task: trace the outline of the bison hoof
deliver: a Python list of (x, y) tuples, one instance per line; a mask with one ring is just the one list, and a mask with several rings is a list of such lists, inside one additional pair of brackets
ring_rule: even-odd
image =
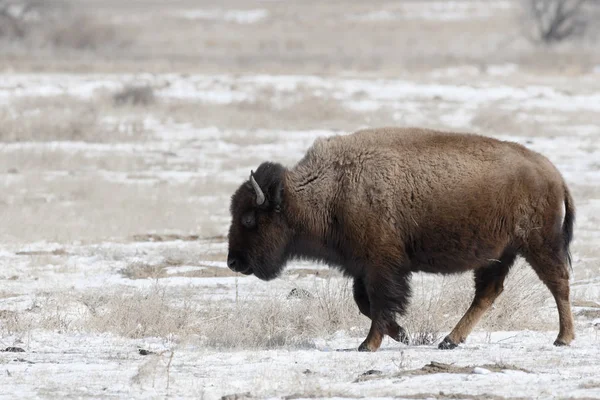
[(449, 349), (453, 349), (457, 347), (457, 344), (451, 341), (449, 337), (445, 337), (444, 339), (438, 346), (439, 349), (447, 350)]
[(399, 328), (398, 333), (391, 338), (395, 340), (395, 341), (400, 342), (406, 345), (409, 345), (409, 338), (404, 328), (400, 327)]
[(365, 342), (364, 342), (358, 347), (358, 351), (361, 352), (373, 352), (376, 350), (371, 349), (367, 343)]
[(570, 345), (568, 343), (561, 339), (556, 339), (553, 344), (558, 347), (566, 346)]

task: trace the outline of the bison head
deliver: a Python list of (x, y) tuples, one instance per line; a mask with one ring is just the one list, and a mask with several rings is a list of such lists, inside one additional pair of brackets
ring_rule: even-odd
[(251, 172), (248, 181), (241, 185), (233, 195), (231, 201), (230, 211), (232, 219), (228, 235), (229, 245), (227, 264), (234, 271), (248, 275), (253, 274), (261, 280), (270, 280), (278, 276), (286, 263), (288, 254), (287, 248), (292, 236), (292, 230), (286, 221), (284, 209), (285, 205), (284, 184), (285, 168), (279, 164), (269, 163), (262, 163), (255, 173)]

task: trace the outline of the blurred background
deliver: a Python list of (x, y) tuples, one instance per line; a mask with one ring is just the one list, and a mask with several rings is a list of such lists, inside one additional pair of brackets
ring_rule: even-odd
[(535, 0), (497, 1), (468, 0), (446, 1), (418, 0), (381, 1), (329, 1), (239, 0), (207, 1), (175, 0), (167, 2), (155, 0), (80, 0), (76, 1), (4, 0), (0, 4), (0, 37), (2, 41), (2, 66), (5, 71), (117, 72), (264, 73), (305, 73), (328, 74), (370, 72), (382, 76), (396, 76), (405, 71), (419, 71), (467, 65), (483, 70), (492, 64), (514, 63), (524, 70), (579, 73), (589, 71), (599, 63), (597, 49), (599, 7), (597, 0)]
[[(173, 232), (203, 237), (224, 236), (229, 221), (227, 205), (231, 191), (262, 161), (271, 158), (291, 166), (317, 136), (353, 131), (366, 126), (413, 125), (518, 137), (560, 137), (568, 143), (568, 149), (559, 141), (532, 143), (545, 151), (568, 172), (583, 167), (577, 154), (595, 154), (600, 116), (600, 52), (598, 47), (600, 2), (594, 0), (436, 1), (324, 1), (232, 0), (224, 1), (82, 0), (76, 1), (4, 0), (0, 2), (0, 168), (3, 178), (0, 237), (3, 242), (60, 241), (92, 241), (130, 237), (137, 234)], [(574, 172), (566, 177), (588, 181)], [(580, 190), (598, 192), (586, 186)]]

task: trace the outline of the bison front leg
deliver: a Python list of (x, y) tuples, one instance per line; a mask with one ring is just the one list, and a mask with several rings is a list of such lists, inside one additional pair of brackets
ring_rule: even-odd
[[(371, 319), (371, 306), (365, 284), (363, 278), (355, 278), (354, 280), (353, 291), (354, 299), (361, 313), (370, 319)], [(405, 344), (409, 344), (408, 337), (404, 328), (398, 325), (396, 321), (392, 319), (388, 324), (386, 331), (387, 335), (391, 337), (394, 340)]]
[[(389, 274), (366, 277), (365, 287), (367, 296), (358, 296), (361, 301), (358, 308), (362, 307), (361, 312), (371, 318), (371, 327), (367, 337), (361, 344), (358, 349), (360, 351), (368, 351), (375, 352), (380, 346), (386, 332), (391, 338), (407, 343), (407, 336), (403, 328), (398, 325), (395, 320), (395, 314), (404, 312), (407, 304), (410, 289), (408, 283), (408, 277), (405, 275), (400, 276)], [(368, 315), (367, 311), (365, 298), (369, 301)], [(355, 290), (355, 300), (357, 298)]]

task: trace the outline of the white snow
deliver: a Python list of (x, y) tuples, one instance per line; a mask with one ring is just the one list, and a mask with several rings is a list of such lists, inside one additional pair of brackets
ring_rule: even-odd
[(240, 24), (252, 24), (257, 23), (267, 18), (269, 14), (268, 10), (262, 9), (236, 10), (230, 9), (226, 10), (214, 9), (191, 9), (193, 10), (179, 11), (172, 14), (178, 17), (193, 20), (212, 20), (216, 21), (220, 20)]
[(458, 21), (466, 19), (485, 19), (490, 17), (499, 12), (506, 12), (510, 10), (514, 7), (514, 3), (507, 1), (496, 1), (492, 2), (480, 1), (429, 1), (425, 2), (413, 1), (404, 1), (390, 9), (374, 11), (363, 14), (355, 14), (347, 16), (349, 20), (370, 21), (415, 20), (450, 21)]
[[(192, 398), (219, 399), (222, 395), (250, 393), (254, 398), (281, 398), (285, 396), (344, 398), (485, 398), (494, 396), (536, 398), (600, 398), (600, 319), (577, 320), (577, 339), (567, 349), (552, 346), (556, 331), (476, 331), (455, 351), (442, 351), (433, 346), (405, 346), (386, 339), (378, 353), (366, 354), (355, 351), (363, 338), (356, 327), (324, 337), (313, 337), (307, 347), (244, 350), (218, 349), (202, 346), (196, 336), (186, 341), (171, 335), (130, 339), (114, 334), (43, 329), (33, 326), (15, 333), (0, 319), (0, 348), (22, 347), (25, 353), (0, 352), (0, 398), (118, 397), (123, 398)], [(118, 89), (128, 82), (141, 81), (152, 83), (160, 100), (189, 99), (224, 105), (256, 100), (261, 90), (272, 89), (274, 107), (296, 102), (300, 86), (357, 112), (387, 111), (403, 124), (428, 124), (433, 115), (437, 123), (459, 129), (471, 129), (474, 116), (488, 106), (510, 114), (515, 121), (536, 121), (542, 128), (557, 124), (568, 127), (551, 135), (504, 132), (499, 138), (516, 141), (550, 157), (571, 185), (587, 189), (600, 177), (597, 143), (600, 127), (582, 120), (567, 124), (574, 114), (600, 112), (600, 93), (589, 90), (564, 92), (554, 86), (541, 84), (514, 85), (500, 79), (520, 72), (512, 64), (489, 68), (476, 82), (461, 85), (447, 81), (454, 76), (476, 73), (471, 67), (442, 71), (422, 79), (383, 79), (363, 77), (327, 77), (295, 75), (229, 75), (7, 74), (0, 76), (0, 101), (9, 107), (17, 98), (66, 94), (86, 99), (101, 91)], [(28, 312), (45, 298), (51, 306), (63, 302), (69, 318), (81, 317), (81, 305), (71, 305), (75, 298), (95, 291), (130, 294), (156, 286), (156, 278), (128, 279), (119, 271), (132, 263), (161, 264), (171, 254), (182, 256), (182, 264), (168, 265), (159, 283), (171, 293), (191, 292), (189, 299), (199, 309), (237, 298), (268, 299), (319, 278), (293, 272), (327, 268), (310, 262), (293, 262), (288, 268), (289, 274), (268, 284), (253, 277), (218, 276), (213, 278), (176, 276), (211, 268), (225, 268), (226, 238), (209, 240), (150, 242), (56, 243), (49, 241), (16, 245), (0, 244), (0, 313)], [(154, 185), (159, 182), (183, 186), (213, 179), (226, 188), (202, 188), (190, 195), (190, 214), (203, 216), (226, 236), (229, 219), (229, 190), (242, 182), (259, 162), (269, 158), (289, 165), (295, 163), (316, 138), (345, 133), (327, 129), (234, 129), (216, 126), (199, 126), (147, 117), (143, 125), (153, 136), (144, 142), (98, 143), (74, 142), (25, 142), (0, 144), (2, 158), (46, 155), (56, 153), (90, 159), (112, 156), (136, 157), (148, 162), (135, 171), (111, 166), (76, 171), (96, 180), (129, 185)], [(600, 280), (597, 275), (598, 258), (583, 251), (574, 253), (573, 297), (600, 302)], [(600, 238), (597, 223), (600, 202), (590, 197), (579, 203), (576, 240), (593, 248)], [(432, 361), (469, 368), (469, 372), (416, 374), (408, 372), (420, 369)], [(69, 172), (53, 166), (31, 172), (49, 180), (67, 179)], [(27, 194), (41, 201), (60, 201), (60, 196), (27, 187)], [(7, 187), (30, 177), (27, 173), (0, 175)], [(4, 192), (1, 204), (14, 207), (23, 193)], [(102, 121), (110, 126), (128, 123), (122, 115), (105, 115)], [(172, 155), (161, 164), (154, 162), (168, 152)], [(154, 354), (140, 355), (137, 348), (151, 350)], [(541, 312), (555, 312), (552, 304)], [(363, 376), (369, 369), (381, 372)]]
[[(436, 398), (441, 395), (457, 398), (492, 395), (507, 397), (544, 398), (594, 398), (600, 395), (597, 372), (600, 367), (598, 338), (590, 331), (583, 333), (577, 344), (568, 349), (552, 348), (549, 335), (523, 332), (506, 332), (514, 337), (512, 342), (499, 342), (493, 333), (490, 343), (486, 343), (482, 335), (476, 335), (462, 348), (450, 351), (441, 351), (430, 346), (414, 347), (385, 343), (381, 351), (373, 354), (359, 353), (353, 350), (360, 340), (341, 336), (328, 339), (314, 349), (279, 349), (251, 351), (219, 351), (152, 338), (133, 340), (106, 334), (67, 335), (33, 330), (30, 334), (24, 353), (0, 353), (4, 371), (0, 376), (0, 383), (4, 389), (1, 398), (59, 397), (66, 396), (148, 398), (162, 397), (218, 399), (225, 395), (248, 393), (254, 398), (278, 398), (300, 394), (299, 398), (321, 397), (336, 398)], [(432, 361), (475, 369), (469, 373), (437, 373), (414, 375), (407, 372), (422, 368)], [(478, 365), (497, 364), (501, 366), (499, 372), (492, 372)], [(368, 370), (381, 371), (367, 379), (357, 379)], [(138, 355), (138, 348), (155, 352), (147, 356)], [(167, 367), (172, 350), (171, 364)]]

